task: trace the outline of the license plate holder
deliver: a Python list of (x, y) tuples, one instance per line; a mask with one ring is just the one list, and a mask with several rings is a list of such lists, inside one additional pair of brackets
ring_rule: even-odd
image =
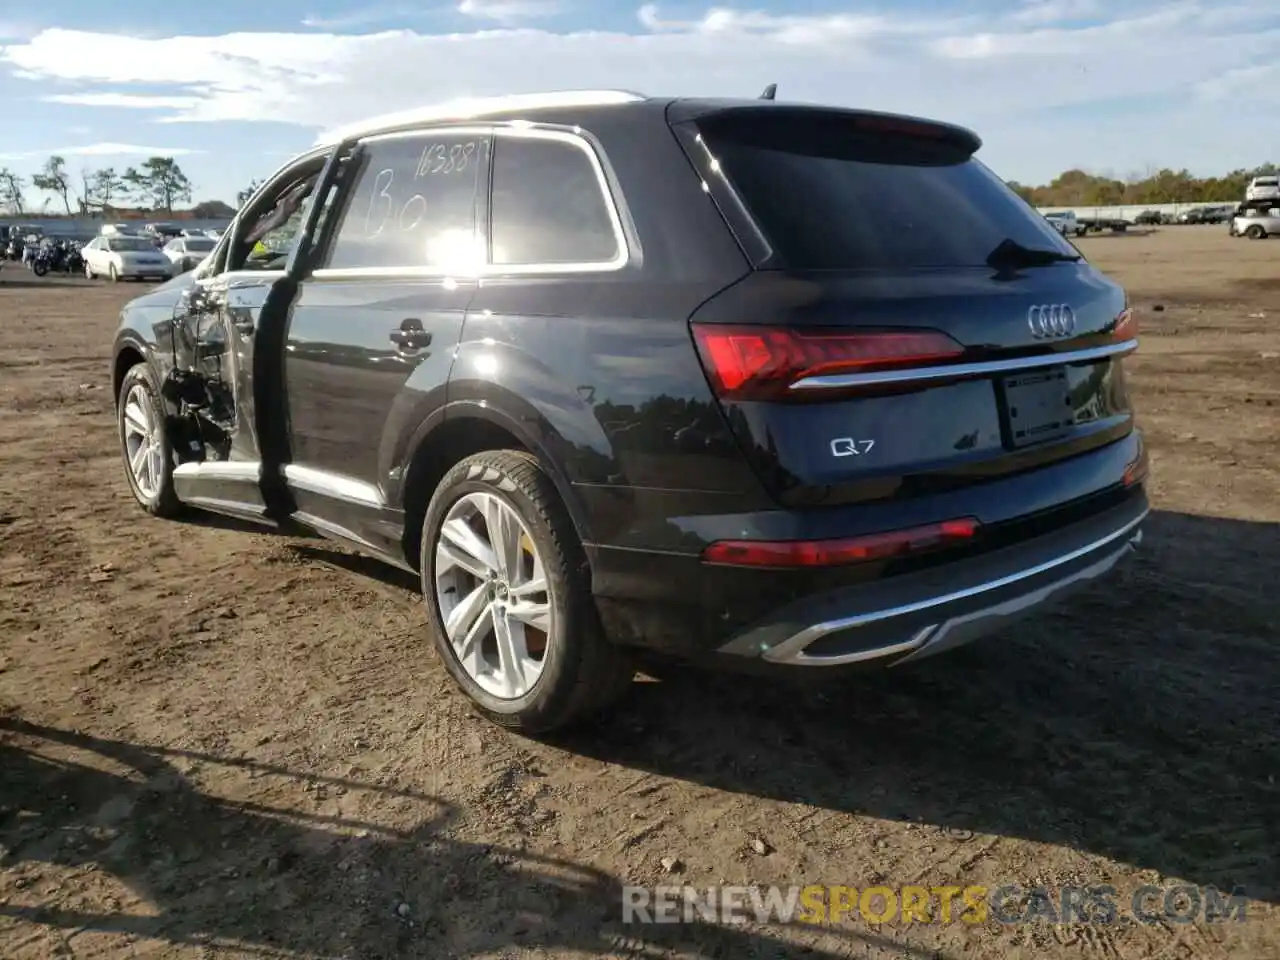
[(1021, 448), (1057, 439), (1067, 435), (1075, 424), (1074, 407), (1070, 397), (1069, 381), (1064, 366), (1011, 375), (1002, 379), (1003, 417), (1007, 441), (1012, 448)]

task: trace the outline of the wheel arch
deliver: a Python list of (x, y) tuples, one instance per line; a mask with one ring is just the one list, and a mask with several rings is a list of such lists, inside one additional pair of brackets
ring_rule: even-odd
[(146, 353), (143, 348), (131, 341), (125, 341), (116, 349), (112, 372), (112, 390), (113, 404), (118, 404), (120, 390), (125, 376), (128, 370), (140, 363), (147, 363)]
[(449, 469), (466, 457), (489, 450), (513, 449), (531, 456), (550, 478), (569, 514), (580, 540), (586, 544), (591, 541), (584, 513), (573, 492), (571, 484), (540, 441), (514, 418), (492, 406), (465, 401), (449, 404), (445, 409), (444, 416), (427, 428), (412, 446), (399, 496), (404, 515), (403, 546), (406, 561), (416, 569), (419, 564), (422, 528), (428, 503), (436, 487)]

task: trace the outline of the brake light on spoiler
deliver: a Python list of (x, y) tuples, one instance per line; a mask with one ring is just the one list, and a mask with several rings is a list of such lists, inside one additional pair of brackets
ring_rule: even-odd
[(787, 396), (790, 385), (810, 377), (887, 370), (953, 361), (965, 353), (962, 345), (938, 331), (849, 331), (801, 330), (779, 327), (693, 324), (693, 332), (700, 359), (717, 396), (724, 400), (777, 400)]

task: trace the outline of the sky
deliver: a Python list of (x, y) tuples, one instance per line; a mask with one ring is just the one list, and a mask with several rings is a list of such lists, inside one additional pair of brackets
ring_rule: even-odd
[(1280, 4), (1273, 0), (883, 0), (760, 0), (738, 7), (669, 2), (639, 6), (614, 0), (365, 0), (306, 0), (276, 5), (254, 0), (167, 4), (118, 4), (67, 0), (52, 4), (0, 3), (0, 164), (29, 177), (52, 152), (66, 157), (70, 173), (109, 165), (120, 169), (154, 155), (174, 156), (195, 184), (195, 198), (231, 201), (250, 180), (270, 174), (324, 129), (384, 112), (465, 97), (579, 88), (627, 89), (655, 96), (756, 96), (768, 83), (779, 83), (778, 99), (888, 110), (957, 122), (974, 128), (985, 141), (980, 157), (1004, 178), (1039, 185), (1072, 166), (1120, 177), (1168, 166), (1207, 176), (1280, 159), (1275, 110), (1280, 101)]

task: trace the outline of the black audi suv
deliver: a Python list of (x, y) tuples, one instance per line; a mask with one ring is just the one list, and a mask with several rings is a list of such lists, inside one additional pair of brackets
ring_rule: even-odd
[(400, 114), (338, 130), (281, 169), (251, 198), (205, 262), (126, 306), (113, 349), (119, 437), (133, 496), (155, 516), (195, 508), (326, 536), (420, 575), (435, 647), (459, 686), (494, 721), (532, 731), (548, 731), (609, 705), (631, 681), (638, 649), (698, 665), (735, 666), (800, 677), (917, 660), (992, 631), (1107, 574), (1140, 540), (1147, 461), (1126, 390), (1122, 362), (1138, 345), (1127, 297), (975, 157), (980, 138), (959, 126), (902, 116), (761, 100), (661, 99), (610, 91), (524, 96)]

